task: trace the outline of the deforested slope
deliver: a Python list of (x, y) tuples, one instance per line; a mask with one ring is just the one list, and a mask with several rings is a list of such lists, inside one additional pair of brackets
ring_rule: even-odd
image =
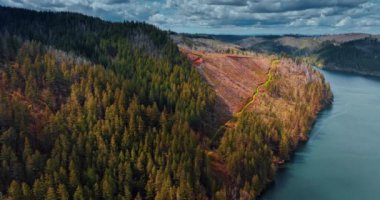
[(331, 101), (332, 95), (328, 85), (321, 74), (306, 63), (278, 56), (243, 52), (239, 54), (226, 54), (186, 49), (181, 49), (208, 83), (214, 88), (217, 96), (216, 103), (217, 107), (216, 112), (220, 119), (220, 127), (212, 138), (213, 149), (208, 150), (211, 161), (211, 169), (223, 179), (218, 194), (221, 198), (232, 199), (242, 198), (247, 199), (256, 198), (272, 179), (277, 167), (286, 161), (297, 147), (299, 143), (307, 140), (309, 130), (319, 111)]

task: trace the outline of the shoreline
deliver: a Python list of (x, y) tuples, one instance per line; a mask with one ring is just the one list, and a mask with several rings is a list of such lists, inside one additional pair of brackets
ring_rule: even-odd
[[(333, 104), (334, 100), (334, 96), (332, 92), (331, 90), (331, 96), (324, 101), (319, 105), (321, 106), (319, 110), (314, 114), (313, 119), (312, 119), (307, 132), (307, 138), (303, 139), (301, 138), (295, 149), (293, 149), (288, 160), (283, 160), (282, 159), (283, 163), (275, 165), (275, 176), (276, 176), (283, 170), (285, 170), (287, 164), (294, 161), (294, 158), (295, 152), (300, 150), (303, 146), (307, 145), (307, 144), (309, 140), (309, 136), (321, 113), (326, 110), (331, 108)], [(275, 184), (275, 177), (274, 179), (269, 181), (261, 193), (258, 195), (256, 199), (260, 200), (265, 193)]]
[(354, 69), (348, 69), (337, 67), (328, 66), (324, 67), (319, 67), (317, 68), (322, 69), (328, 71), (339, 72), (346, 73), (354, 75), (359, 75), (369, 77), (376, 78), (380, 78), (380, 72), (376, 72), (362, 71)]

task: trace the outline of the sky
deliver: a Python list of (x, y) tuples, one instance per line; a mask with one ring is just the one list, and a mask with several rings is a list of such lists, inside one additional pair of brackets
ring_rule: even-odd
[(271, 34), (331, 34), (355, 32), (380, 34), (380, 0), (0, 0), (0, 5), (6, 6), (27, 8), (37, 10), (70, 11), (98, 17), (110, 21), (145, 21), (166, 30), (170, 30), (183, 33), (233, 34), (240, 35)]

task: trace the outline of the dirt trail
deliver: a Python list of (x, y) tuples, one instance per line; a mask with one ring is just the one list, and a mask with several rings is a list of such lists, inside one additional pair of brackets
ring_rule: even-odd
[[(274, 70), (275, 70), (278, 64), (279, 60), (275, 59), (276, 60), (273, 60), (269, 69), (267, 73), (266, 72), (267, 77), (266, 81), (262, 83), (257, 86), (255, 92), (254, 92), (252, 97), (250, 101), (244, 105), (240, 111), (234, 114), (235, 117), (237, 117), (241, 115), (251, 104), (255, 102), (256, 99), (259, 94), (259, 93), (263, 87), (268, 87), (271, 81), (272, 81), (273, 71)], [(230, 121), (225, 124), (229, 124), (231, 123)]]

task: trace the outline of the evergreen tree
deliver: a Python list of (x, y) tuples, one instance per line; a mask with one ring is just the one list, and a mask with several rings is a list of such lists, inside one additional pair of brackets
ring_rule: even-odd
[(69, 195), (65, 185), (61, 184), (60, 185), (59, 183), (57, 192), (58, 194), (59, 199), (58, 197), (58, 199), (63, 200), (67, 200), (69, 199)]
[(112, 179), (108, 173), (106, 173), (105, 177), (103, 179), (102, 184), (103, 198), (109, 200), (113, 199), (114, 197), (115, 189), (114, 184)]
[(27, 77), (27, 79), (25, 83), (25, 95), (31, 99), (34, 100), (37, 98), (38, 92), (37, 90), (38, 88), (36, 81), (36, 79), (32, 76), (34, 75), (30, 74)]
[(33, 185), (33, 195), (35, 199), (43, 199), (45, 198), (45, 194), (46, 192), (45, 193), (46, 188), (45, 190), (45, 185), (40, 179), (36, 179), (36, 180)]
[(281, 137), (279, 149), (279, 153), (281, 158), (286, 160), (289, 159), (289, 144), (288, 139), (285, 133), (283, 133)]
[(56, 200), (58, 199), (56, 195), (55, 191), (53, 187), (49, 187), (45, 196), (46, 196), (45, 199), (48, 200)]
[(21, 185), (23, 199), (26, 200), (30, 200), (34, 199), (32, 193), (31, 189), (30, 189), (29, 185), (23, 182)]
[(15, 200), (22, 200), (23, 198), (23, 196), (21, 188), (19, 183), (13, 180), (10, 185), (8, 189), (8, 195), (10, 199)]
[(74, 200), (85, 200), (84, 192), (82, 186), (78, 186), (75, 191), (73, 197)]

